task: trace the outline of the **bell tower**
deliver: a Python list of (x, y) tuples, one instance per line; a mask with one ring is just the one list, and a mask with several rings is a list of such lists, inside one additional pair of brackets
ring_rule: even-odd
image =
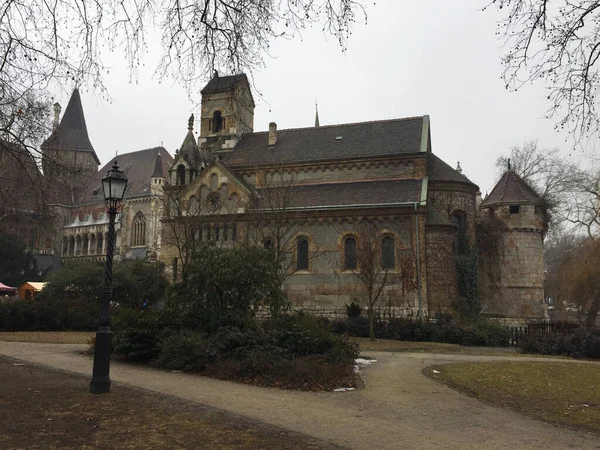
[(201, 91), (202, 97), (201, 105), (200, 134), (198, 141), (201, 151), (207, 160), (231, 152), (243, 134), (253, 132), (254, 112), (255, 105), (249, 83), (245, 74), (221, 76), (215, 71), (213, 77)]

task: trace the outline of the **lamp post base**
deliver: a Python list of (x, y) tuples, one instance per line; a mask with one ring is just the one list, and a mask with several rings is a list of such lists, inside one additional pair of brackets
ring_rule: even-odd
[(96, 334), (96, 337), (94, 353), (93, 374), (92, 379), (90, 382), (90, 392), (96, 394), (109, 393), (111, 382), (109, 375), (110, 367), (110, 360), (112, 333), (108, 327), (100, 327)]

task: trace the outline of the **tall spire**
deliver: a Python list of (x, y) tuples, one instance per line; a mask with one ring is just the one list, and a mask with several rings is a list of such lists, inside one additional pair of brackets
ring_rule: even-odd
[(319, 122), (318, 107), (317, 101), (315, 101), (315, 107), (316, 111), (315, 120), (315, 127), (319, 127), (320, 126)]
[(462, 169), (460, 165), (460, 162), (457, 162), (457, 166), (455, 170), (459, 173), (462, 174)]

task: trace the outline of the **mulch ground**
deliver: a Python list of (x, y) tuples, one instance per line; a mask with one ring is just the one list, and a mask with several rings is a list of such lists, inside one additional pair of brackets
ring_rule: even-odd
[(5, 449), (223, 449), (331, 449), (340, 448), (306, 436), (291, 432), (212, 408), (180, 399), (143, 390), (113, 384), (110, 394), (93, 395), (88, 392), (89, 378), (0, 357), (0, 448)]

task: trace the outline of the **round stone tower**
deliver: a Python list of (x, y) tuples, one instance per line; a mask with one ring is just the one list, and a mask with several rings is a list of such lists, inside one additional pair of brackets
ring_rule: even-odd
[(510, 168), (480, 205), (482, 234), (486, 235), (488, 239), (480, 239), (479, 258), (480, 298), (484, 316), (503, 318), (510, 322), (516, 323), (534, 319), (541, 320), (548, 318), (544, 302), (543, 283), (544, 279), (543, 240), (546, 230), (546, 212), (543, 199), (522, 179)]

